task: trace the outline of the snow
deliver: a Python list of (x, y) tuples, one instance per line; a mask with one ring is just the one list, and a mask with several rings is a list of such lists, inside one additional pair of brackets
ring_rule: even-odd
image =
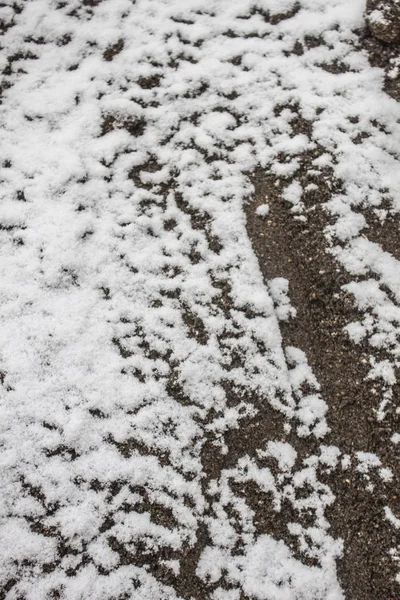
[(296, 317), (296, 309), (290, 305), (290, 299), (288, 294), (289, 290), (289, 283), (287, 279), (280, 277), (269, 280), (268, 285), (270, 294), (275, 306), (276, 315), (279, 320), (285, 321), (292, 317)]
[(256, 210), (256, 214), (261, 217), (264, 217), (268, 215), (269, 213), (269, 205), (266, 203), (258, 206)]
[(385, 507), (385, 516), (387, 520), (389, 520), (396, 530), (400, 528), (400, 519), (395, 516), (392, 511), (389, 507)]
[(368, 20), (373, 23), (383, 24), (384, 25), (388, 24), (388, 22), (383, 12), (377, 9), (368, 14)]
[[(253, 191), (247, 173), (259, 167), (283, 178), (297, 176), (301, 153), (322, 145), (325, 153), (313, 164), (317, 169), (331, 166), (345, 189), (328, 207), (335, 221), (329, 232), (333, 254), (356, 280), (346, 287), (363, 315), (347, 328), (351, 339), (389, 350), (392, 358), (371, 366), (371, 377), (382, 377), (390, 389), (398, 361), (398, 311), (400, 272), (398, 261), (377, 244), (359, 235), (365, 220), (355, 211), (364, 205), (378, 208), (386, 194), (393, 198), (391, 211), (400, 211), (399, 130), (400, 108), (381, 92), (382, 75), (352, 46), (353, 30), (362, 25), (363, 2), (300, 0), (298, 12), (274, 25), (262, 19), (260, 2), (218, 0), (205, 7), (204, 2), (104, 0), (98, 4), (31, 0), (16, 15), (11, 3), (1, 7), (1, 20), (12, 25), (2, 37), (7, 56), (21, 53), (6, 78), (0, 115), (4, 153), (1, 180), (0, 351), (2, 387), (0, 431), (1, 469), (0, 580), (15, 582), (6, 600), (22, 597), (41, 600), (60, 592), (65, 600), (128, 597), (134, 600), (178, 599), (175, 589), (159, 579), (149, 563), (162, 550), (166, 567), (179, 576), (182, 558), (197, 542), (200, 528), (205, 526), (210, 540), (196, 566), (199, 579), (219, 585), (212, 593), (215, 600), (237, 600), (244, 594), (262, 600), (339, 600), (344, 597), (336, 576), (336, 561), (342, 550), (341, 541), (331, 538), (325, 510), (334, 500), (331, 490), (319, 480), (319, 466), (335, 467), (337, 451), (323, 447), (321, 457), (305, 465), (296, 463), (296, 449), (276, 436), (258, 453), (264, 467), (245, 454), (204, 491), (205, 470), (201, 456), (209, 441), (216, 455), (232, 452), (223, 436), (265, 405), (275, 412), (283, 430), (319, 442), (328, 433), (327, 406), (305, 354), (299, 348), (282, 348), (279, 322), (297, 314), (289, 301), (287, 280), (279, 277), (264, 283), (246, 231), (243, 205)], [(253, 509), (231, 487), (251, 481), (272, 498), (277, 514), (285, 496), (296, 511), (311, 510), (314, 525), (286, 524), (305, 556), (315, 558), (320, 566), (308, 566), (295, 557), (285, 540), (257, 532)], [(303, 189), (296, 178), (281, 193), (295, 215), (304, 218)], [(312, 137), (293, 133), (291, 106), (297, 103), (305, 119), (313, 119)], [(296, 41), (322, 32), (326, 45), (298, 56), (290, 52)], [(355, 147), (350, 115), (356, 115), (372, 138)], [(268, 11), (274, 15), (296, 8), (294, 0), (266, 0)], [(319, 65), (341, 59), (352, 69), (335, 77)], [(125, 564), (120, 549), (132, 556), (143, 550), (144, 562)], [(107, 50), (122, 40), (119, 52), (107, 60)], [(228, 508), (231, 502), (238, 514), (238, 523), (232, 523)], [(260, 218), (268, 215), (268, 203), (256, 209)], [(235, 390), (235, 407), (227, 393), (226, 382)], [(169, 516), (157, 523), (152, 507)], [(278, 476), (267, 466), (268, 460), (276, 461)], [(303, 499), (301, 489), (312, 489)]]
[(293, 205), (291, 211), (295, 213), (301, 213), (305, 207), (301, 201), (302, 193), (302, 187), (298, 181), (294, 181), (284, 189), (282, 195), (285, 200), (289, 202)]

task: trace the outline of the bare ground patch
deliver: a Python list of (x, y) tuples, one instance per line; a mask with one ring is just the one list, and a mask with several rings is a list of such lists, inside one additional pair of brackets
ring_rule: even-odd
[[(338, 446), (343, 453), (353, 456), (356, 451), (375, 452), (395, 474), (394, 482), (386, 484), (379, 481), (373, 492), (366, 491), (364, 478), (354, 469), (343, 470), (339, 467), (326, 480), (337, 498), (327, 515), (332, 525), (331, 534), (344, 540), (344, 555), (338, 566), (339, 577), (347, 597), (353, 600), (390, 599), (400, 597), (395, 581), (396, 567), (388, 552), (396, 542), (391, 525), (383, 520), (384, 505), (397, 503), (396, 481), (399, 475), (398, 458), (390, 441), (394, 423), (378, 423), (374, 414), (377, 402), (371, 381), (365, 381), (368, 370), (367, 349), (350, 341), (343, 327), (357, 316), (351, 299), (340, 289), (350, 278), (326, 251), (326, 241), (323, 231), (328, 222), (328, 216), (321, 205), (309, 200), (314, 207), (308, 214), (308, 221), (295, 220), (290, 211), (290, 204), (281, 198), (281, 187), (276, 177), (260, 172), (253, 177), (255, 197), (247, 207), (247, 228), (266, 283), (277, 276), (289, 279), (291, 300), (297, 311), (297, 317), (281, 325), (284, 346), (296, 346), (304, 351), (322, 387), (322, 394), (329, 407), (328, 420), (331, 430), (323, 442)], [(270, 213), (263, 219), (254, 213), (257, 206), (264, 203), (267, 195)], [(328, 199), (329, 193), (326, 186), (324, 200)]]

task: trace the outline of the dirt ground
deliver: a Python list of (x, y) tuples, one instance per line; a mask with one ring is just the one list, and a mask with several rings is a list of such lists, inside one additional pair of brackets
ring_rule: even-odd
[[(318, 186), (317, 194), (312, 189), (303, 199), (308, 211), (307, 223), (294, 219), (289, 203), (281, 198), (282, 183), (276, 177), (261, 171), (252, 177), (256, 193), (247, 207), (247, 228), (266, 283), (277, 276), (289, 279), (289, 296), (298, 313), (296, 317), (281, 325), (284, 346), (295, 346), (305, 351), (310, 364), (322, 387), (322, 394), (329, 407), (328, 422), (332, 430), (325, 442), (335, 445), (351, 456), (359, 450), (376, 453), (395, 474), (394, 480), (386, 484), (380, 483), (372, 493), (366, 492), (364, 479), (354, 470), (335, 470), (328, 482), (337, 499), (328, 514), (332, 527), (331, 534), (344, 540), (344, 553), (338, 567), (340, 580), (347, 598), (354, 600), (399, 600), (400, 592), (394, 580), (398, 568), (388, 553), (396, 543), (392, 526), (382, 522), (383, 507), (388, 504), (396, 505), (400, 515), (400, 500), (398, 496), (400, 470), (398, 453), (390, 440), (396, 424), (396, 414), (391, 415), (392, 422), (379, 423), (374, 414), (377, 399), (372, 389), (377, 383), (365, 380), (368, 370), (366, 347), (352, 343), (342, 328), (358, 316), (350, 297), (341, 289), (351, 278), (328, 252), (324, 230), (329, 224), (329, 217), (323, 206), (341, 186), (329, 171), (308, 175), (308, 166), (318, 154), (318, 150), (311, 154), (302, 156), (303, 166), (300, 181), (304, 189), (311, 182)], [(387, 75), (393, 58), (400, 55), (399, 43), (389, 45), (375, 39), (366, 28), (359, 33), (359, 45), (367, 51), (371, 64), (386, 69), (385, 92), (400, 101), (400, 78), (392, 79)], [(379, 243), (396, 257), (400, 259), (399, 225), (397, 220), (387, 221), (383, 226), (369, 215), (368, 238)], [(264, 203), (267, 196), (270, 213), (263, 219), (256, 215), (256, 207)], [(299, 122), (299, 127), (306, 131), (308, 124)], [(396, 401), (399, 397), (399, 385), (395, 388)]]

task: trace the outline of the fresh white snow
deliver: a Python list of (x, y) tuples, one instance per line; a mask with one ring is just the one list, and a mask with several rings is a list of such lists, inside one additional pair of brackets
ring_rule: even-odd
[[(332, 253), (356, 279), (345, 288), (365, 316), (346, 328), (352, 340), (388, 350), (391, 358), (381, 365), (371, 363), (371, 377), (384, 377), (390, 393), (398, 363), (400, 272), (398, 260), (362, 235), (362, 207), (377, 207), (388, 197), (393, 215), (400, 211), (400, 107), (381, 92), (382, 76), (352, 44), (364, 10), (363, 0), (242, 0), (186, 0), (104, 0), (97, 5), (47, 0), (25, 2), (17, 15), (6, 0), (0, 18), (13, 25), (3, 35), (1, 69), (7, 67), (7, 55), (21, 54), (8, 78), (1, 107), (2, 151), (0, 225), (0, 368), (3, 378), (0, 426), (0, 581), (17, 580), (6, 599), (44, 600), (56, 589), (66, 600), (171, 599), (182, 597), (170, 585), (158, 579), (145, 560), (162, 550), (165, 565), (179, 578), (181, 559), (196, 543), (200, 526), (207, 529), (209, 541), (199, 557), (196, 574), (206, 583), (217, 584), (212, 600), (239, 600), (242, 594), (260, 600), (341, 600), (344, 596), (335, 572), (343, 542), (331, 537), (324, 509), (335, 500), (330, 489), (319, 480), (320, 469), (336, 467), (337, 451), (321, 446), (321, 456), (310, 455), (306, 464), (296, 463), (296, 450), (280, 434), (259, 451), (259, 462), (244, 454), (205, 489), (202, 450), (210, 442), (217, 452), (230, 453), (223, 436), (265, 405), (275, 411), (284, 431), (321, 440), (328, 431), (327, 406), (302, 350), (282, 347), (279, 321), (295, 315), (283, 277), (264, 283), (245, 228), (244, 204), (253, 191), (247, 173), (258, 167), (282, 177), (297, 174), (300, 154), (320, 144), (326, 151), (314, 168), (331, 167), (344, 186), (327, 207), (335, 221), (328, 232)], [(285, 541), (256, 531), (253, 511), (236, 487), (250, 481), (268, 496), (278, 514), (284, 497), (295, 511), (310, 510), (314, 525), (288, 524), (304, 555), (315, 559), (318, 566), (303, 565)], [(301, 185), (294, 180), (282, 194), (297, 215), (303, 212)], [(292, 132), (293, 105), (312, 123), (312, 139)], [(322, 34), (326, 45), (297, 54), (290, 53), (297, 40)], [(321, 64), (342, 61), (350, 71), (335, 76), (321, 68)], [(158, 506), (170, 515), (171, 527), (153, 519), (151, 507)], [(143, 564), (122, 561), (120, 551), (144, 554)], [(293, 16), (273, 25), (262, 17), (293, 10)], [(351, 140), (361, 128), (371, 136), (356, 146)], [(107, 49), (119, 43), (120, 51), (107, 61)], [(263, 204), (256, 214), (266, 217), (269, 204)], [(399, 527), (388, 507), (385, 517)], [(275, 476), (266, 463), (275, 461)], [(274, 107), (287, 106), (277, 117)]]

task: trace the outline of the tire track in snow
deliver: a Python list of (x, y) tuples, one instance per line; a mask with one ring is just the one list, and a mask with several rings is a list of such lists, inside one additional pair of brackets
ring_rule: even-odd
[[(369, 598), (371, 594), (395, 598), (397, 566), (389, 554), (395, 540), (390, 523), (385, 523), (384, 508), (388, 502), (396, 505), (398, 482), (397, 455), (390, 441), (394, 424), (377, 423), (374, 413), (376, 398), (372, 390), (375, 383), (367, 379), (369, 369), (366, 345), (358, 349), (349, 339), (343, 327), (357, 315), (357, 311), (340, 288), (349, 280), (349, 275), (326, 253), (326, 241), (323, 232), (329, 221), (322, 203), (316, 203), (312, 189), (304, 199), (305, 207), (315, 207), (307, 215), (307, 222), (295, 221), (287, 203), (283, 198), (276, 178), (259, 173), (255, 178), (255, 199), (247, 207), (248, 231), (258, 256), (266, 281), (279, 275), (290, 280), (290, 297), (297, 311), (297, 317), (281, 324), (284, 345), (296, 345), (305, 351), (321, 386), (322, 393), (329, 406), (328, 423), (331, 430), (324, 442), (335, 445), (343, 453), (336, 467), (323, 479), (337, 496), (328, 513), (333, 533), (344, 540), (344, 551), (338, 565), (339, 576), (347, 593), (354, 599)], [(382, 464), (361, 474), (358, 453), (364, 451), (381, 458)], [(313, 175), (311, 179), (319, 184), (320, 199), (329, 200), (334, 179), (329, 187), (319, 175)], [(259, 217), (254, 207), (263, 203), (268, 196), (269, 213), (264, 219)], [(383, 482), (378, 473), (382, 465), (391, 469), (394, 478)], [(373, 491), (367, 491), (368, 483), (374, 487)], [(307, 178), (306, 165), (302, 171)]]
[[(215, 502), (207, 499), (200, 451), (205, 440), (225, 452), (222, 434), (256, 411), (251, 404), (268, 402), (285, 418), (301, 418), (291, 393), (272, 303), (263, 287), (249, 244), (236, 245), (246, 237), (240, 201), (249, 192), (241, 163), (235, 165), (223, 154), (238, 145), (234, 137), (224, 151), (223, 132), (235, 123), (222, 90), (208, 92), (206, 116), (202, 118), (196, 96), (215, 83), (212, 75), (204, 86), (205, 64), (196, 80), (180, 91), (179, 79), (185, 80), (186, 65), (174, 44), (167, 46), (161, 65), (155, 62), (159, 57), (158, 40), (182, 34), (167, 9), (166, 31), (161, 24), (166, 7), (158, 4), (159, 15), (146, 5), (134, 10), (128, 3), (93, 5), (48, 5), (34, 1), (26, 7), (7, 42), (10, 47), (24, 45), (23, 62), (8, 93), (7, 131), (8, 169), (4, 181), (4, 224), (21, 223), (24, 234), (16, 245), (13, 233), (4, 239), (4, 251), (11, 274), (3, 301), (4, 372), (7, 391), (2, 443), (5, 450), (3, 546), (9, 548), (2, 558), (2, 579), (7, 597), (160, 597), (174, 597), (171, 572), (179, 579), (180, 559), (191, 547), (196, 557), (196, 573), (215, 597), (254, 588), (304, 590), (311, 576), (316, 593), (336, 586), (330, 548), (314, 550), (328, 562), (323, 569), (303, 566), (282, 543), (253, 532), (252, 512), (240, 498), (238, 518), (245, 530), (222, 544), (216, 535)], [(283, 580), (271, 571), (253, 578), (248, 567), (254, 543), (263, 554), (280, 551), (287, 564)], [(198, 530), (203, 523), (211, 542), (200, 556), (196, 549)], [(235, 571), (218, 584), (226, 559), (235, 548)], [(223, 504), (217, 506), (226, 534), (232, 529)], [(212, 41), (214, 20), (205, 14), (203, 28)], [(209, 573), (209, 552), (218, 557), (219, 573)], [(222, 119), (223, 128), (214, 142), (210, 130)], [(132, 39), (130, 21), (134, 20), (139, 39)], [(250, 149), (244, 144), (242, 154), (247, 167)], [(149, 34), (143, 26), (153, 18), (155, 27)], [(324, 428), (323, 413), (311, 422)], [(33, 44), (38, 57), (33, 61), (28, 54)], [(322, 537), (327, 526), (320, 510)], [(25, 441), (13, 451), (13, 440)], [(243, 389), (252, 401), (242, 402)], [(167, 121), (159, 124), (167, 105)], [(104, 22), (110, 27), (104, 38)]]

